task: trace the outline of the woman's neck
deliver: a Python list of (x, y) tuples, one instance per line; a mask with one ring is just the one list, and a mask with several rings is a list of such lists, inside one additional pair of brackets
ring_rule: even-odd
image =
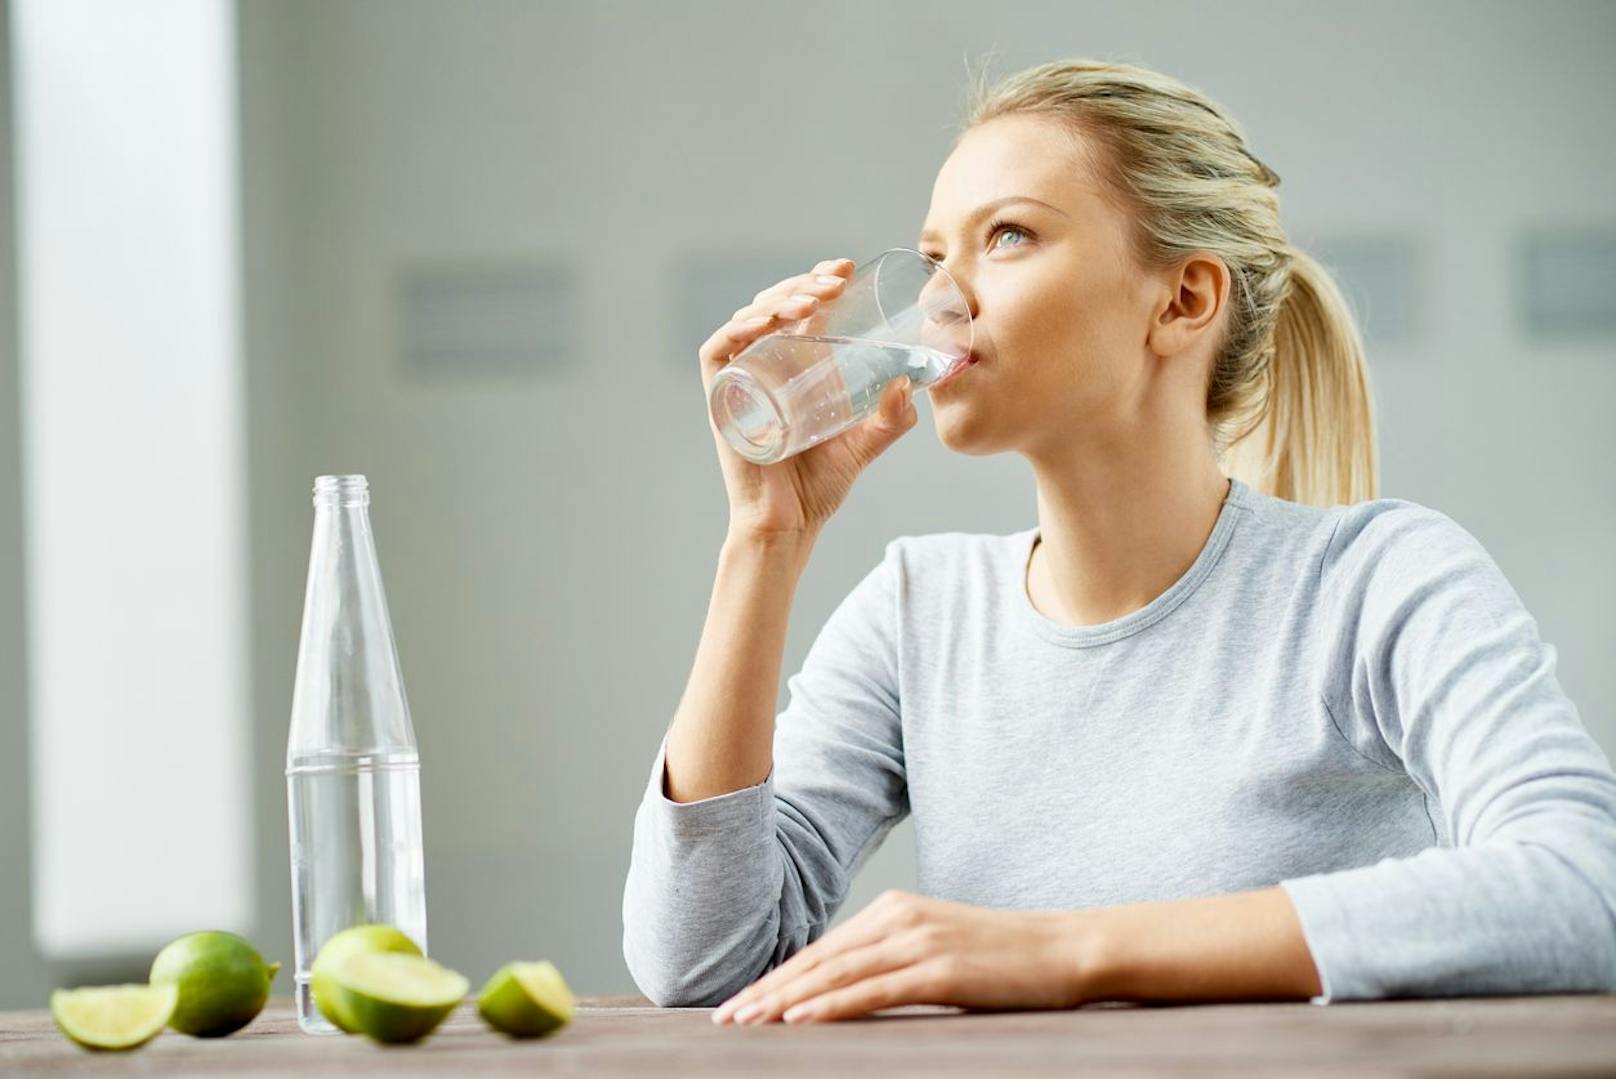
[(1113, 621), (1152, 602), (1188, 571), (1207, 542), (1231, 487), (1205, 443), (1198, 454), (1194, 445), (1181, 448), (1181, 453), (1132, 453), (1096, 468), (1091, 457), (1064, 469), (1058, 462), (1035, 460), (1040, 534), (1026, 569), (1025, 590), (1035, 608), (1055, 622), (1076, 627)]

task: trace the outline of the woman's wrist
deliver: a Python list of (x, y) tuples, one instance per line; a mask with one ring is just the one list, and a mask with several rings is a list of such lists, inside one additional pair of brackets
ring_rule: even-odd
[(1063, 984), (1062, 995), (1071, 1007), (1098, 1000), (1109, 999), (1116, 982), (1114, 942), (1107, 935), (1107, 925), (1097, 909), (1057, 912), (1062, 923), (1061, 946), (1058, 951), (1062, 958)]
[(757, 530), (732, 523), (726, 534), (722, 548), (727, 552), (774, 557), (784, 557), (804, 564), (818, 536), (818, 529), (801, 531)]

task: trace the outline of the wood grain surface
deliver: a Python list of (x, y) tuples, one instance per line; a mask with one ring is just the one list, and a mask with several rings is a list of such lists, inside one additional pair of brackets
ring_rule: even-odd
[(455, 1075), (704, 1073), (742, 1075), (1067, 1075), (1086, 1072), (1113, 1075), (1219, 1075), (1282, 1074), (1450, 1076), (1539, 1075), (1616, 1076), (1616, 994), (1349, 1003), (1318, 1006), (1302, 1003), (1159, 1007), (1096, 1005), (1062, 1012), (968, 1013), (937, 1007), (904, 1007), (859, 1020), (817, 1025), (713, 1026), (709, 1009), (661, 1009), (638, 997), (581, 997), (574, 1021), (551, 1038), (520, 1043), (488, 1031), (468, 1004), (418, 1046), (383, 1047), (357, 1037), (303, 1035), (296, 1027), (289, 1000), (277, 998), (250, 1026), (224, 1039), (202, 1040), (166, 1032), (140, 1050), (121, 1054), (91, 1053), (64, 1039), (44, 1011), (0, 1013), (0, 1075), (88, 1074), (262, 1076), (337, 1074)]

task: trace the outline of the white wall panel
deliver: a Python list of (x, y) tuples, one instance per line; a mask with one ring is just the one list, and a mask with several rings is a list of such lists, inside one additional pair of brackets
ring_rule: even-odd
[(16, 0), (14, 24), (20, 350), (29, 650), (34, 935), (43, 954), (55, 958), (141, 953), (186, 930), (248, 927), (253, 909), (246, 715), (242, 363), (238, 324), (237, 128), (234, 9), (226, 0)]

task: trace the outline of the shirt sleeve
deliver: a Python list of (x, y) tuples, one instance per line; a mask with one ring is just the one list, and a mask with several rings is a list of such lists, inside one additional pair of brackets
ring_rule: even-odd
[(1324, 641), (1322, 695), (1340, 731), (1365, 757), (1406, 774), (1423, 792), (1439, 830), (1438, 845), (1410, 857), (1280, 882), (1294, 903), (1324, 986), (1314, 1003), (1373, 998), (1616, 990), (1616, 775), (1554, 676), (1556, 655), (1493, 560), (1470, 534), (1439, 512), (1407, 502), (1374, 514), (1369, 506), (1348, 507), (1324, 556), (1324, 596), (1334, 628)]
[(664, 786), (666, 733), (657, 752), (634, 823), (631, 857), (623, 898), (624, 957), (640, 990), (658, 1006), (714, 1006), (821, 936), (840, 907), (855, 871), (909, 811), (900, 719), (897, 637), (897, 557), (895, 540), (882, 561), (845, 598), (822, 627), (800, 671), (788, 679), (789, 704), (776, 718), (771, 773), (758, 785), (687, 804), (669, 800)]

